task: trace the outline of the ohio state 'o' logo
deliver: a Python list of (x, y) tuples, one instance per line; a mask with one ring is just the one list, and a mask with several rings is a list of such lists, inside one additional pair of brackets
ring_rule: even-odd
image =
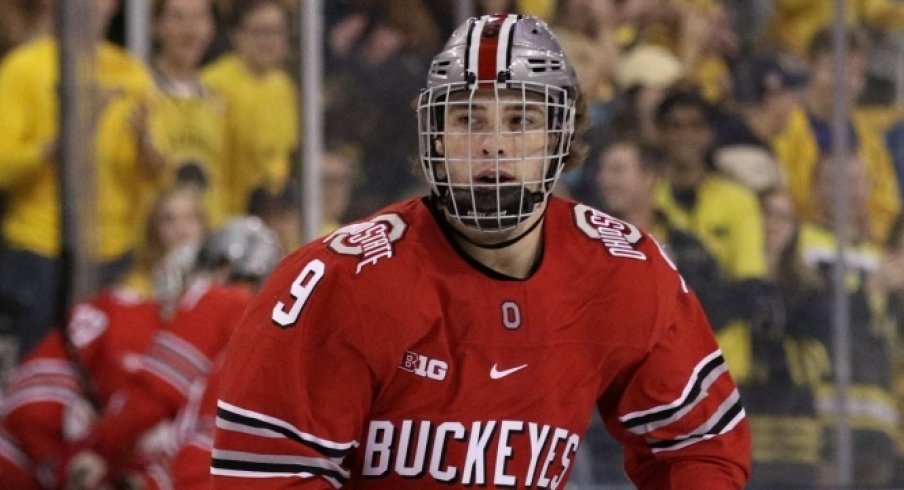
[(403, 235), (407, 225), (398, 214), (391, 213), (375, 216), (367, 221), (354, 223), (341, 227), (322, 240), (335, 252), (346, 255), (361, 256), (378, 245), (391, 248), (391, 244), (399, 240)]

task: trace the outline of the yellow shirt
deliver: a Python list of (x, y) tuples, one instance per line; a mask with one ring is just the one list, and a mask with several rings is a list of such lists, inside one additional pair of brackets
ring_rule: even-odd
[[(871, 235), (876, 242), (883, 243), (890, 229), (891, 225), (901, 208), (901, 197), (896, 186), (896, 174), (890, 156), (881, 136), (873, 131), (865, 115), (855, 111), (853, 115), (853, 122), (859, 144), (858, 155), (865, 164), (870, 187), (867, 203)], [(812, 219), (815, 215), (817, 205), (811, 191), (812, 171), (820, 157), (820, 150), (805, 110), (798, 108), (792, 112), (785, 130), (773, 142), (773, 148), (787, 178), (788, 185), (802, 219)]]
[(205, 206), (211, 223), (214, 227), (223, 222), (228, 214), (225, 193), (224, 162), (226, 138), (226, 104), (220, 96), (200, 83), (178, 91), (164, 82), (160, 82), (152, 100), (150, 122), (155, 143), (166, 159), (168, 167), (165, 184), (174, 182), (177, 172), (187, 166), (196, 166), (204, 176), (208, 186), (204, 193)]
[(291, 154), (297, 146), (298, 118), (297, 98), (295, 88), (290, 78), (283, 71), (274, 71), (262, 77), (257, 77), (246, 69), (243, 63), (234, 55), (225, 55), (203, 71), (202, 81), (221, 94), (227, 105), (227, 130), (226, 157), (224, 161), (224, 174), (227, 209), (230, 213), (237, 214), (247, 212), (248, 197), (255, 188), (262, 187), (275, 191), (285, 183), (290, 171)]
[[(774, 0), (775, 13), (770, 27), (772, 37), (779, 40), (801, 56), (805, 56), (812, 38), (822, 29), (831, 26), (834, 18), (834, 0)], [(892, 29), (904, 29), (904, 4), (890, 0), (848, 0), (846, 14), (848, 25), (867, 23), (881, 28)]]
[(663, 180), (658, 183), (654, 192), (657, 206), (674, 227), (694, 233), (711, 252), (729, 279), (761, 278), (766, 274), (765, 245), (762, 218), (756, 197), (747, 189), (724, 178), (710, 175), (698, 187), (695, 207), (689, 210), (682, 207), (673, 199), (671, 185)]
[[(61, 248), (56, 164), (43, 159), (44, 151), (55, 141), (58, 131), (58, 104), (57, 93), (58, 69), (56, 41), (46, 36), (21, 47), (8, 54), (0, 67), (0, 187), (9, 196), (3, 224), (4, 237), (11, 246), (50, 257), (58, 256)], [(137, 166), (135, 136), (129, 125), (129, 118), (137, 101), (147, 99), (152, 83), (144, 67), (115, 45), (104, 43), (99, 46), (96, 59), (97, 80), (102, 90), (112, 97), (100, 115), (95, 140), (95, 164), (97, 216), (98, 258), (110, 261), (134, 247), (135, 223), (141, 220), (135, 198), (147, 192), (149, 181)]]

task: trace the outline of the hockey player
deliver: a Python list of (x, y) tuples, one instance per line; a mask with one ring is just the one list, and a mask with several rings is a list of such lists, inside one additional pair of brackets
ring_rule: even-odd
[(227, 348), (218, 404), (212, 468), (215, 488), (500, 488), (564, 488), (593, 409), (599, 409), (609, 431), (624, 445), (627, 474), (640, 489), (741, 489), (749, 474), (749, 429), (739, 396), (700, 305), (655, 241), (631, 225), (582, 204), (549, 196), (562, 170), (579, 164), (578, 154), (570, 154), (577, 121), (585, 116), (573, 70), (547, 25), (535, 18), (500, 14), (467, 20), (433, 60), (418, 106), (421, 161), (432, 195), (398, 203), (298, 250), (279, 266), (251, 304)]
[(186, 247), (196, 250), (206, 234), (206, 220), (200, 195), (192, 187), (176, 186), (160, 194), (151, 209), (147, 222), (145, 237), (131, 271), (117, 286), (103, 291), (73, 308), (63, 337), (61, 330), (52, 330), (8, 377), (5, 395), (0, 402), (0, 489), (29, 489), (38, 486), (36, 475), (65, 444), (83, 437), (100, 410), (112, 402), (116, 392), (124, 386), (139, 364), (140, 355), (149, 347), (154, 334), (163, 321), (158, 300), (165, 292), (152, 286), (152, 271), (159, 271), (172, 252)]
[(94, 488), (98, 482), (108, 477), (119, 478), (131, 470), (131, 457), (135, 452), (138, 435), (161, 421), (174, 418), (189, 398), (193, 386), (208, 376), (248, 303), (256, 286), (272, 269), (283, 254), (276, 236), (257, 217), (233, 218), (208, 238), (198, 253), (197, 272), (180, 299), (171, 322), (156, 332), (147, 351), (142, 355), (137, 371), (127, 385), (117, 393), (119, 400), (115, 407), (110, 407), (82, 440), (63, 451), (57, 473), (78, 488)]

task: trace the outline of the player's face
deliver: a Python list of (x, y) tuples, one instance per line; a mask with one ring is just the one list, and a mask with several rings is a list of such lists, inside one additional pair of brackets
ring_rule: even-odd
[(184, 66), (198, 66), (214, 35), (214, 23), (211, 4), (209, 0), (168, 0), (156, 21), (155, 30), (156, 38), (160, 46), (160, 56)]
[(248, 13), (235, 33), (233, 39), (237, 52), (244, 62), (255, 71), (264, 72), (280, 68), (285, 61), (288, 53), (288, 21), (284, 10), (274, 3), (269, 2), (261, 5)]
[(205, 226), (202, 211), (198, 206), (198, 202), (192, 195), (184, 193), (175, 193), (162, 204), (156, 224), (158, 235), (165, 250), (169, 251), (184, 245), (200, 245), (204, 238), (205, 232)]
[(451, 184), (472, 184), (492, 188), (495, 197), (495, 186), (510, 186), (520, 191), (523, 182), (529, 190), (538, 190), (548, 167), (547, 150), (550, 144), (547, 132), (547, 118), (546, 105), (539, 94), (510, 90), (500, 90), (497, 98), (493, 90), (482, 90), (472, 93), (468, 92), (457, 92), (452, 95), (446, 113), (443, 138), (437, 145), (439, 153), (444, 157), (445, 164), (438, 165), (437, 170), (441, 178), (447, 178)]
[(643, 200), (651, 198), (655, 177), (652, 171), (644, 169), (638, 149), (634, 146), (623, 144), (616, 144), (603, 153), (600, 163), (600, 170), (597, 176), (597, 181), (599, 189), (608, 211), (618, 216), (625, 216), (636, 208)]

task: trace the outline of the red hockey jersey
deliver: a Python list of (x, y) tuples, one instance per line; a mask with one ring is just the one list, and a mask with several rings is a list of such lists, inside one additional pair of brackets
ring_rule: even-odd
[[(97, 400), (102, 407), (107, 405), (116, 391), (124, 386), (129, 378), (140, 366), (140, 354), (148, 348), (153, 334), (160, 324), (154, 303), (126, 289), (118, 288), (104, 292), (74, 307), (67, 326), (70, 338), (79, 356), (80, 368), (73, 364), (67, 354), (59, 331), (50, 332), (39, 345), (10, 375), (6, 393), (0, 404), (0, 413), (6, 427), (33, 461), (38, 462), (60, 447), (64, 440), (64, 413), (85, 397), (77, 369), (82, 368), (91, 381)], [(75, 432), (87, 430), (87, 426), (73, 428)]]
[(156, 331), (148, 351), (142, 356), (139, 369), (121, 392), (122, 401), (116, 409), (108, 411), (93, 429), (91, 447), (109, 460), (115, 460), (134, 445), (139, 434), (163, 420), (173, 418), (189, 399), (193, 385), (204, 380), (211, 372), (216, 358), (221, 354), (253, 293), (248, 286), (216, 284), (208, 280), (198, 280), (184, 293), (174, 318), (167, 326)]
[(546, 215), (543, 258), (528, 279), (516, 280), (491, 272), (459, 251), (423, 198), (391, 206), (366, 221), (349, 225), (291, 255), (278, 267), (249, 308), (229, 346), (221, 382), (212, 470), (216, 488), (363, 488), (386, 489), (442, 487), (564, 488), (593, 409), (599, 409), (611, 433), (626, 446), (626, 472), (641, 489), (741, 489), (749, 471), (749, 431), (739, 396), (700, 305), (654, 240), (629, 225), (582, 204), (551, 198)]

